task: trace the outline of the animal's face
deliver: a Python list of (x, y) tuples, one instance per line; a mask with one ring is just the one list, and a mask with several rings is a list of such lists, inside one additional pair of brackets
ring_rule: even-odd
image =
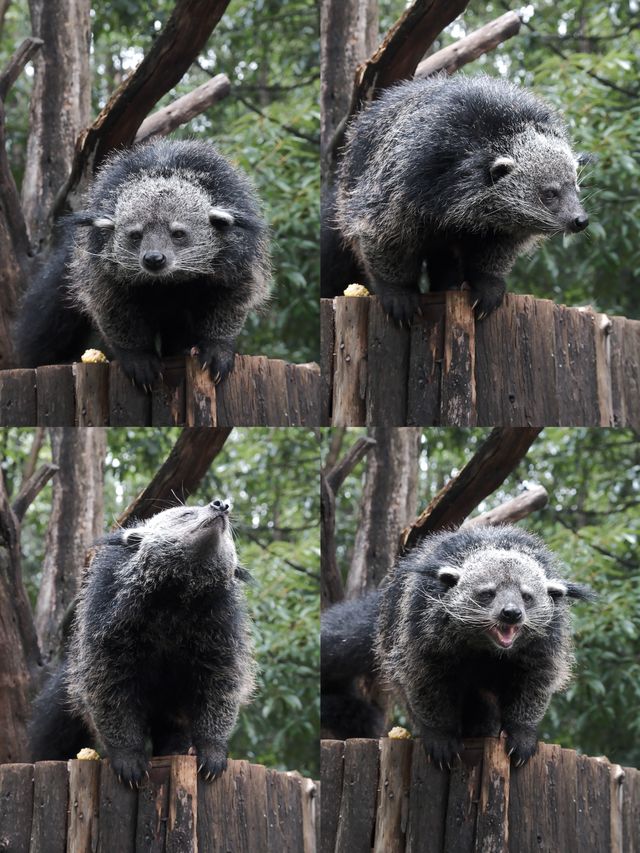
[(490, 166), (491, 195), (495, 200), (493, 213), (499, 218), (511, 210), (514, 221), (523, 224), (534, 233), (549, 234), (558, 232), (576, 233), (585, 229), (588, 224), (588, 217), (579, 200), (579, 190), (575, 158), (566, 142), (529, 131), (518, 136), (511, 154), (495, 157)]
[(194, 562), (206, 561), (215, 561), (232, 572), (237, 568), (237, 557), (229, 520), (229, 502), (215, 500), (205, 506), (180, 506), (171, 508), (155, 515), (142, 524), (123, 530), (123, 539), (125, 544), (156, 552), (180, 552), (189, 556)]
[(543, 633), (553, 618), (556, 600), (567, 593), (567, 585), (548, 579), (539, 563), (528, 555), (513, 551), (493, 548), (485, 548), (470, 554), (460, 567), (442, 567), (437, 575), (450, 589), (442, 598), (442, 603), (450, 619), (456, 622), (459, 630), (474, 645), (506, 652), (516, 645), (520, 645), (529, 636)]
[(123, 187), (120, 193), (113, 217), (98, 217), (91, 223), (109, 234), (105, 255), (116, 268), (121, 277), (132, 283), (168, 280), (178, 277), (183, 280), (214, 273), (217, 259), (224, 244), (225, 233), (234, 223), (234, 215), (226, 209), (212, 207), (207, 195), (196, 185), (176, 175), (167, 178), (147, 177), (133, 181)]

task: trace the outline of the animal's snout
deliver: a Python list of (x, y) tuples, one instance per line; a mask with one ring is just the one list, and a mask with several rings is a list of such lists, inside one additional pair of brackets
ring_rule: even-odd
[(588, 216), (583, 213), (574, 218), (573, 224), (575, 232), (579, 232), (583, 230), (588, 226), (589, 222)]
[(143, 256), (143, 265), (148, 269), (154, 271), (161, 269), (166, 263), (166, 257), (162, 252), (155, 250), (149, 250)]
[(228, 502), (219, 500), (213, 500), (209, 505), (215, 510), (226, 513), (229, 512), (230, 506)]
[(523, 616), (521, 608), (514, 604), (508, 604), (500, 611), (500, 620), (509, 624), (515, 624), (521, 621)]

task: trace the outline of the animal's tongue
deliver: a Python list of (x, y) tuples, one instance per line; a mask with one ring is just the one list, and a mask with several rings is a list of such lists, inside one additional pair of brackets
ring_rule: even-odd
[(489, 632), (497, 643), (504, 648), (510, 647), (513, 643), (520, 629), (520, 625), (504, 624), (499, 624), (491, 627)]

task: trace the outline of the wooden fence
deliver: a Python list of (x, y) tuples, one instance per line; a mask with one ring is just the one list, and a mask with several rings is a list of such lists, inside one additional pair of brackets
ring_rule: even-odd
[(313, 853), (317, 850), (315, 808), (316, 784), (293, 773), (282, 773), (243, 761), (231, 761), (222, 776), (209, 785), (198, 778), (194, 755), (153, 759), (149, 780), (137, 791), (119, 783), (106, 761), (79, 761), (0, 765), (0, 850), (10, 853), (144, 853), (290, 853)]
[(317, 364), (296, 365), (260, 356), (236, 356), (234, 371), (217, 387), (192, 358), (166, 360), (163, 369), (163, 382), (157, 382), (150, 394), (134, 387), (116, 364), (72, 364), (0, 371), (0, 426), (107, 426), (183, 425), (194, 426), (317, 426), (319, 422), (319, 398), (320, 376)]
[(640, 849), (640, 772), (552, 745), (540, 744), (538, 753), (522, 768), (511, 768), (502, 739), (466, 740), (463, 760), (450, 771), (440, 771), (426, 759), (420, 740), (371, 740), (323, 741), (321, 752), (322, 782), (321, 853), (475, 853), (638, 853)]
[(341, 297), (321, 302), (322, 333), (321, 350), (322, 384), (321, 416), (323, 425), (345, 426), (370, 425), (549, 426), (630, 426), (640, 429), (640, 321), (599, 314), (590, 309), (570, 308), (528, 296), (508, 295), (502, 307), (481, 322), (475, 323), (468, 292), (433, 293), (423, 296), (423, 316), (409, 328), (400, 328), (386, 317), (376, 298)]

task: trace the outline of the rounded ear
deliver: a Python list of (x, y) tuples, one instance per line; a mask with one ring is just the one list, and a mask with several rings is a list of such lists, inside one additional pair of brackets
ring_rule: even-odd
[(209, 219), (212, 225), (219, 227), (227, 227), (233, 225), (235, 221), (233, 214), (229, 210), (213, 207), (209, 211)]
[(498, 156), (493, 162), (490, 168), (490, 174), (493, 181), (495, 182), (499, 180), (514, 171), (516, 164), (512, 157), (505, 156)]
[(555, 599), (563, 597), (567, 595), (567, 585), (563, 582), (559, 580), (554, 579), (547, 581), (547, 591), (550, 596)]
[(93, 219), (92, 226), (102, 229), (109, 230), (113, 230), (115, 227), (115, 221), (109, 217), (105, 216)]
[(597, 154), (585, 152), (579, 152), (576, 157), (576, 161), (579, 166), (598, 163), (599, 158)]
[(589, 586), (582, 584), (564, 581), (556, 579), (552, 579), (547, 582), (547, 589), (548, 593), (552, 598), (557, 599), (564, 597), (577, 600), (595, 601), (597, 597), (593, 590)]
[(68, 217), (75, 225), (95, 227), (107, 230), (113, 230), (115, 227), (115, 222), (113, 218), (107, 215), (97, 214), (93, 212), (82, 211), (72, 214)]
[(456, 585), (460, 577), (460, 572), (457, 568), (449, 566), (444, 566), (438, 569), (437, 574), (438, 579), (451, 588)]
[(126, 529), (122, 531), (122, 540), (124, 544), (130, 547), (137, 547), (141, 542), (143, 537), (141, 532), (136, 528)]

